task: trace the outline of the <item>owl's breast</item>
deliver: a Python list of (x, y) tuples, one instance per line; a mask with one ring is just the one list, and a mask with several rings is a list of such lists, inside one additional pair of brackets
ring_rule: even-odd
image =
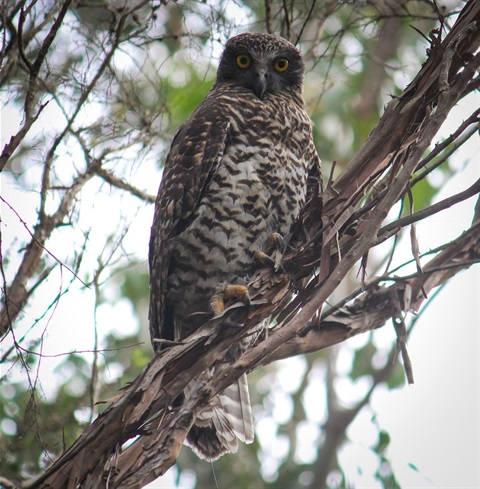
[(239, 111), (232, 116), (225, 148), (192, 216), (188, 226), (177, 236), (172, 244), (172, 272), (169, 278), (169, 294), (181, 316), (186, 317), (203, 304), (203, 311), (207, 307), (209, 298), (218, 284), (222, 282), (243, 282), (252, 270), (255, 252), (264, 249), (265, 242), (276, 231), (286, 238), (304, 203), (306, 194), (306, 183), (309, 164), (301, 141), (311, 137), (309, 122), (302, 119), (283, 116), (280, 111), (266, 119), (264, 114), (253, 113), (245, 115)]
[[(246, 109), (242, 117), (232, 119), (230, 133), (224, 156), (222, 160), (223, 174), (216, 174), (223, 180), (219, 188), (227, 186), (230, 179), (242, 185), (240, 189), (248, 199), (256, 204), (256, 212), (280, 228), (273, 230), (284, 234), (288, 233), (291, 225), (297, 217), (304, 202), (306, 193), (306, 182), (311, 160), (305, 142), (311, 142), (311, 122), (304, 110), (293, 110), (291, 105), (276, 97), (272, 102), (264, 101), (262, 111), (250, 111)], [(238, 172), (239, 177), (233, 176)]]

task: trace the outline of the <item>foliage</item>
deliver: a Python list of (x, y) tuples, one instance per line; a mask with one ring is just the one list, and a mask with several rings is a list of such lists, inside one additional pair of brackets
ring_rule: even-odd
[[(119, 2), (21, 1), (1, 3), (3, 33), (0, 66), (1, 100), (8, 127), (0, 161), (3, 169), (1, 248), (4, 301), (2, 314), (3, 354), (0, 446), (2, 450), (0, 472), (5, 479), (26, 480), (41, 472), (78, 437), (88, 423), (123, 386), (138, 375), (151, 358), (146, 322), (148, 299), (148, 278), (145, 261), (153, 203), (161, 173), (163, 158), (173, 134), (203, 98), (213, 80), (221, 45), (232, 34), (249, 29), (274, 32), (298, 43), (304, 53), (308, 70), (305, 91), (307, 109), (315, 124), (316, 143), (324, 163), (324, 178), (339, 176), (375, 126), (390, 96), (399, 95), (420, 67), (428, 44), (409, 25), (426, 34), (438, 25), (439, 13), (433, 2), (399, 2), (397, 9), (380, 2), (297, 1)], [(344, 470), (339, 451), (350, 443), (347, 429), (360, 411), (368, 406), (376, 385), (395, 389), (404, 385), (404, 372), (394, 359), (395, 345), (379, 346), (373, 333), (359, 346), (348, 344), (260, 368), (250, 374), (258, 436), (254, 444), (240, 447), (239, 457), (222, 457), (214, 466), (218, 487), (285, 487), (351, 487), (356, 475)], [(419, 180), (412, 188), (413, 206), (405, 196), (402, 216), (430, 207), (444, 181), (462, 169), (450, 165), (451, 145), (433, 157), (431, 174), (418, 170)], [(184, 449), (175, 468), (178, 486), (214, 487), (212, 469)], [(390, 436), (376, 421), (377, 440), (369, 447), (379, 464), (374, 476), (380, 487), (400, 487), (389, 457)], [(335, 385), (343, 381), (352, 387), (364, 381), (373, 388), (356, 396), (339, 393)], [(373, 277), (385, 270), (385, 257), (371, 252), (367, 272)], [(338, 303), (359, 285), (353, 274), (330, 303)], [(441, 12), (446, 23), (451, 23), (462, 2)], [(351, 359), (349, 368), (339, 373), (342, 355)], [(293, 384), (287, 372), (295, 367), (298, 378)], [(475, 112), (467, 129), (479, 120)]]

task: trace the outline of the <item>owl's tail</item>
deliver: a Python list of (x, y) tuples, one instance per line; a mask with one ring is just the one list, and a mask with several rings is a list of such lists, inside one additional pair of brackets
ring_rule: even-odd
[(247, 443), (253, 442), (254, 436), (253, 418), (251, 408), (246, 374), (239, 378), (237, 382), (228, 387), (218, 395), (212, 399), (208, 406), (196, 419), (185, 441), (200, 458), (213, 462), (225, 453), (235, 453), (238, 449), (238, 440)]

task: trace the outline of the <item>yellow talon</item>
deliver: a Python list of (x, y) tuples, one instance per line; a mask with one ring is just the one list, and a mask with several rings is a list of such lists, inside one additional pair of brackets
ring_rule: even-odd
[(271, 266), (272, 268), (275, 266), (275, 262), (271, 256), (266, 253), (262, 251), (257, 251), (254, 258), (257, 263), (264, 266)]
[(279, 233), (275, 232), (270, 235), (265, 244), (265, 253), (268, 255), (272, 255), (276, 251), (281, 251), (281, 252), (285, 251), (285, 240)]
[(281, 262), (286, 246), (285, 240), (283, 238), (279, 233), (274, 232), (267, 240), (264, 247), (264, 251), (257, 251), (254, 257), (255, 261), (261, 265), (266, 266), (272, 267), (276, 272), (278, 269), (282, 269)]

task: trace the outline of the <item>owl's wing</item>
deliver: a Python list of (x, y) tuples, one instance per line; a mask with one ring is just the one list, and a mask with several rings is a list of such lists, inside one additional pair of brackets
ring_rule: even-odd
[(155, 351), (159, 351), (161, 347), (153, 339), (160, 339), (174, 340), (173, 320), (166, 308), (166, 288), (170, 262), (172, 241), (188, 225), (189, 219), (196, 208), (204, 190), (217, 168), (223, 154), (229, 125), (227, 118), (215, 107), (204, 103), (179, 130), (175, 136), (166, 160), (163, 176), (156, 201), (154, 217), (151, 233), (149, 251), (150, 285), (150, 295), (149, 318), (151, 339)]

